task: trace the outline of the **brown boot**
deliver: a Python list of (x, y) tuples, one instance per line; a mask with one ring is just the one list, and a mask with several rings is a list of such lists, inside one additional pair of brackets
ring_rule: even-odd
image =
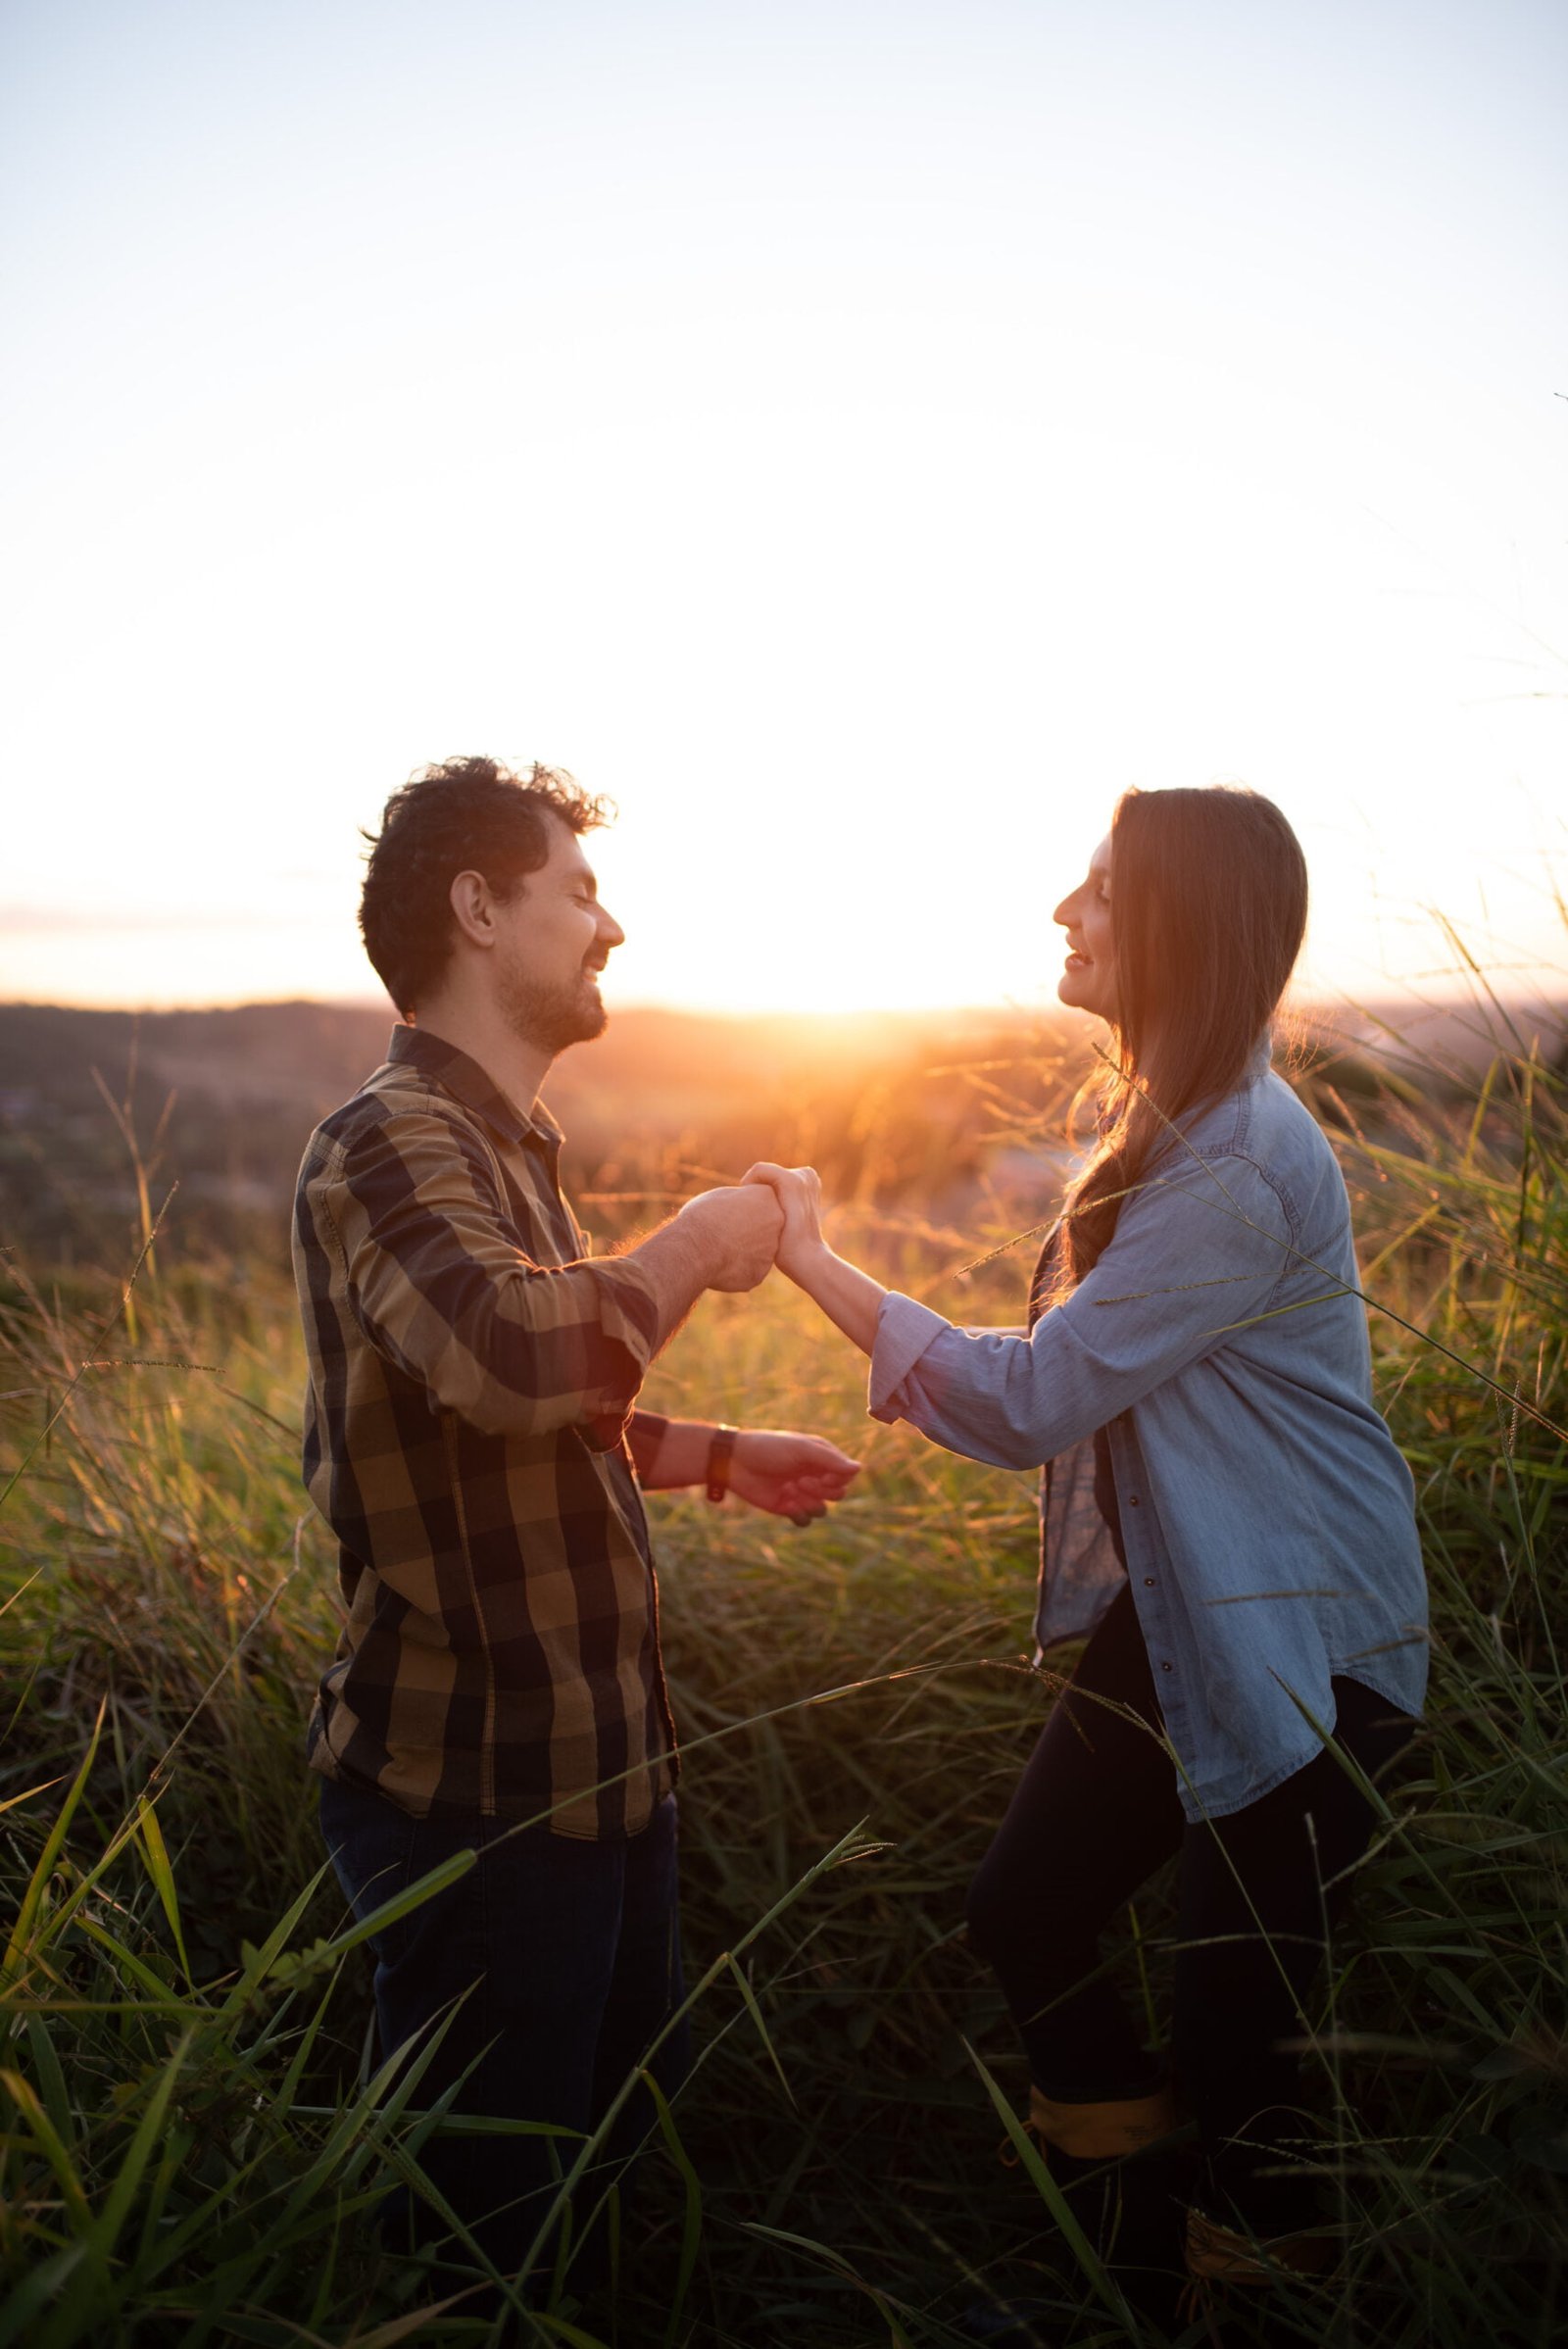
[(1258, 2240), (1221, 2224), (1195, 2207), (1187, 2212), (1186, 2260), (1188, 2275), (1196, 2280), (1245, 2284), (1270, 2281), (1282, 2274), (1298, 2276), (1325, 2276), (1333, 2267), (1335, 2258), (1333, 2238), (1319, 2231), (1305, 2230)]
[[(1192, 2183), (1188, 2146), (1173, 2141), (1182, 2126), (1168, 2087), (1135, 2097), (1066, 2104), (1032, 2086), (1026, 2127), (1074, 2223), (1133, 2307), (1167, 2326), (1181, 2283), (1182, 2226)], [(1051, 2303), (1026, 2295), (969, 2311), (962, 2329), (976, 2340), (1035, 2345), (1066, 2338), (1074, 2298), (1081, 2301), (1084, 2285), (1078, 2254), (1060, 2237), (1043, 2264), (1060, 2279), (1060, 2297)], [(1016, 2163), (1010, 2139), (1003, 2144), (1003, 2160)]]
[(1189, 2281), (1179, 2314), (1188, 2325), (1206, 2314), (1212, 2330), (1232, 2291), (1254, 2296), (1260, 2288), (1287, 2278), (1328, 2278), (1336, 2264), (1336, 2250), (1331, 2236), (1306, 2229), (1260, 2240), (1216, 2221), (1194, 2206), (1188, 2211), (1185, 2257)]
[(1078, 2162), (1119, 2160), (1174, 2132), (1180, 2125), (1173, 2097), (1167, 2086), (1143, 2096), (1074, 2104), (1050, 2098), (1039, 2087), (1031, 2086), (1028, 2128), (1046, 2149), (1054, 2149)]
[(1180, 2119), (1168, 2087), (1138, 2097), (1066, 2104), (1033, 2087), (1027, 2129), (1036, 2141), (1053, 2181), (1097, 2257), (1131, 2271), (1180, 2274), (1183, 2210), (1191, 2189), (1186, 2147), (1164, 2145), (1180, 2129)]

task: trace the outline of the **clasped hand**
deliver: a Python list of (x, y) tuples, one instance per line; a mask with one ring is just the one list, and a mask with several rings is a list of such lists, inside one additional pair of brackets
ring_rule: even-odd
[[(739, 1185), (705, 1192), (684, 1204), (675, 1220), (700, 1251), (704, 1287), (734, 1292), (757, 1287), (776, 1261), (787, 1276), (798, 1279), (812, 1250), (825, 1254), (820, 1229), (820, 1187), (815, 1171), (759, 1163)], [(823, 1439), (786, 1430), (741, 1429), (735, 1441), (729, 1486), (739, 1499), (802, 1525), (821, 1516), (845, 1494), (860, 1464)], [(670, 1482), (692, 1482), (683, 1465), (670, 1470)]]
[(809, 1255), (825, 1248), (820, 1228), (820, 1180), (812, 1167), (790, 1169), (763, 1161), (753, 1166), (739, 1185), (705, 1192), (687, 1202), (675, 1220), (701, 1238), (704, 1287), (733, 1292), (750, 1290), (759, 1284), (775, 1263), (789, 1277), (798, 1280)]
[(765, 1185), (772, 1193), (782, 1212), (782, 1230), (777, 1244), (775, 1260), (779, 1269), (792, 1279), (799, 1280), (808, 1259), (826, 1248), (821, 1226), (821, 1193), (819, 1176), (813, 1167), (786, 1168), (770, 1162), (760, 1162), (750, 1167), (744, 1181), (747, 1186)]

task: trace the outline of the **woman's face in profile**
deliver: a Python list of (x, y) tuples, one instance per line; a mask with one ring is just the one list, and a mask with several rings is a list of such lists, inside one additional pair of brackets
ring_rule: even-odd
[(1111, 841), (1108, 835), (1094, 852), (1087, 877), (1057, 905), (1053, 918), (1066, 930), (1069, 953), (1056, 990), (1061, 1003), (1113, 1022), (1117, 1008), (1114, 932), (1111, 898), (1112, 880)]

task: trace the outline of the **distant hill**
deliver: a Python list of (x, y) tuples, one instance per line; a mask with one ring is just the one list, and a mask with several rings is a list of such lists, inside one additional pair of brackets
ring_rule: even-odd
[(18, 1094), (54, 1105), (91, 1106), (101, 1099), (91, 1073), (96, 1066), (118, 1097), (130, 1081), (139, 1095), (171, 1088), (219, 1096), (232, 1105), (320, 1102), (317, 1116), (382, 1057), (392, 1019), (371, 1006), (299, 1001), (225, 1008), (135, 1012), (27, 1004), (0, 1004), (0, 1101), (15, 1104)]
[[(742, 1018), (657, 1009), (619, 1011), (602, 1039), (562, 1055), (545, 1093), (567, 1132), (566, 1178), (606, 1231), (651, 1222), (672, 1199), (763, 1156), (818, 1163), (836, 1195), (944, 1216), (985, 1182), (1028, 1196), (1059, 1183), (1063, 1107), (1092, 1061), (1085, 1023), (1075, 1017), (1001, 1011)], [(285, 1252), (288, 1200), (306, 1137), (383, 1058), (393, 1020), (373, 1005), (304, 1001), (140, 1013), (24, 1004), (0, 1005), (0, 1230), (69, 1257), (121, 1263), (140, 1215), (129, 1139), (134, 1134), (155, 1199), (180, 1182), (170, 1230), (174, 1248)], [(1432, 1100), (1468, 1091), (1494, 1044), (1490, 1022), (1465, 1005), (1411, 1012), (1408, 1005), (1323, 1016), (1302, 1081), (1320, 1115), (1359, 1123), (1380, 1095)], [(1561, 1040), (1563, 1019), (1536, 1010), (1526, 1029)]]
[[(619, 1012), (602, 1039), (562, 1055), (544, 1097), (568, 1132), (568, 1176), (575, 1189), (634, 1195), (610, 1202), (634, 1220), (650, 1220), (664, 1193), (686, 1193), (714, 1173), (738, 1174), (757, 1156), (814, 1157), (840, 1186), (885, 1198), (918, 1191), (932, 1202), (970, 1180), (988, 1150), (1062, 1101), (1086, 1061), (1078, 1024), (974, 1012), (734, 1019), (655, 1008)], [(137, 1136), (158, 1196), (180, 1179), (173, 1230), (190, 1242), (282, 1249), (293, 1179), (308, 1133), (383, 1059), (393, 1020), (375, 1007), (300, 1001), (221, 1009), (132, 1013), (24, 1004), (0, 1005), (0, 1217), (7, 1231), (76, 1252), (121, 1236), (137, 1207), (125, 1124)]]

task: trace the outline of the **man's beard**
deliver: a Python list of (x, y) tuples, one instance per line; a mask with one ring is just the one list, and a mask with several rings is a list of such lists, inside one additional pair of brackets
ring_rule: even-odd
[(527, 978), (513, 970), (506, 975), (500, 997), (500, 1008), (512, 1031), (526, 1045), (554, 1055), (571, 1045), (596, 1038), (606, 1029), (609, 1016), (590, 974), (584, 969), (574, 983), (563, 986)]

